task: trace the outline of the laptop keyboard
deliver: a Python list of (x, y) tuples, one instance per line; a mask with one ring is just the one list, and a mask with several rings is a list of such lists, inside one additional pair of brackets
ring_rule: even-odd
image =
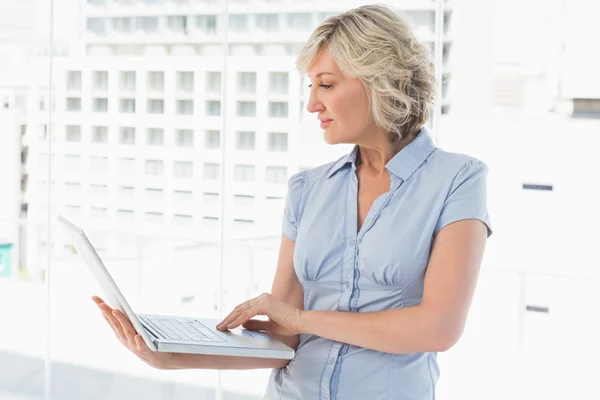
[(138, 317), (165, 339), (191, 341), (214, 342), (223, 342), (224, 340), (214, 333), (199, 321), (191, 319), (186, 319), (162, 317), (143, 316)]

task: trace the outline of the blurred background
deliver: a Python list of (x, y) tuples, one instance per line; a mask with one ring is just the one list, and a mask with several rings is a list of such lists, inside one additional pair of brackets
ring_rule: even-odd
[[(54, 218), (60, 213), (83, 227), (136, 311), (219, 318), (237, 304), (271, 288), (281, 231), (280, 225), (288, 178), (294, 173), (336, 159), (351, 148), (324, 144), (316, 116), (306, 113), (308, 80), (295, 70), (295, 57), (313, 29), (324, 19), (367, 2), (346, 0), (6, 0), (0, 1), (0, 400), (143, 399), (261, 399), (270, 371), (155, 371), (120, 346), (89, 297), (101, 292)], [(419, 38), (430, 46), (438, 74), (439, 96), (430, 123), (438, 147), (479, 157), (490, 166), (488, 206), (495, 231), (489, 242), (466, 330), (459, 344), (439, 357), (442, 370), (437, 397), (442, 400), (600, 398), (595, 373), (600, 353), (600, 288), (598, 186), (600, 127), (600, 58), (594, 39), (600, 37), (600, 3), (589, 0), (383, 0), (406, 18)]]

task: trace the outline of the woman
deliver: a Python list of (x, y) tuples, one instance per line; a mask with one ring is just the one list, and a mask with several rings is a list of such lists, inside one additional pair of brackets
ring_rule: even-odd
[[(269, 332), (297, 350), (292, 361), (154, 353), (147, 348), (124, 315), (95, 299), (121, 341), (148, 364), (157, 368), (212, 368), (232, 369), (273, 368), (265, 399), (433, 399), (439, 372), (435, 353), (451, 348), (461, 336), (472, 297), (487, 237), (491, 234), (486, 204), (486, 165), (467, 155), (449, 153), (435, 147), (426, 128), (435, 85), (427, 48), (416, 40), (408, 26), (389, 9), (379, 6), (364, 6), (326, 20), (315, 30), (299, 56), (298, 68), (312, 79), (308, 110), (318, 115), (327, 143), (356, 143), (354, 150), (338, 161), (291, 176), (283, 223), (283, 232), (278, 263), (271, 294), (265, 294), (238, 305), (217, 327), (223, 330), (240, 326)], [(251, 320), (256, 315), (268, 315), (268, 321)]]

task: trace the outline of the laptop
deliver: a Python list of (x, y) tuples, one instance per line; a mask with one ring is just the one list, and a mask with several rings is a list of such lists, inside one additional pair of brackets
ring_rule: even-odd
[(273, 358), (278, 359), (292, 359), (295, 353), (293, 349), (264, 332), (251, 331), (240, 327), (227, 331), (220, 331), (215, 327), (221, 320), (202, 318), (155, 315), (143, 315), (135, 314), (111, 276), (83, 230), (79, 228), (61, 216), (57, 218), (67, 230), (76, 248), (104, 292), (106, 302), (113, 308), (119, 309), (128, 317), (137, 332), (152, 351), (247, 357)]

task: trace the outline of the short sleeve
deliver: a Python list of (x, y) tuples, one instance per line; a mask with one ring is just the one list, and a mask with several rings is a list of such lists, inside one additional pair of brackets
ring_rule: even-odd
[(487, 237), (491, 236), (492, 232), (487, 207), (487, 180), (488, 168), (484, 162), (474, 159), (465, 164), (456, 175), (450, 191), (445, 201), (434, 231), (434, 235), (437, 235), (440, 230), (447, 225), (460, 220), (471, 219), (477, 219), (483, 222), (487, 228)]
[(291, 240), (295, 242), (296, 240), (299, 217), (300, 202), (301, 200), (306, 178), (306, 171), (301, 171), (290, 178), (288, 182), (288, 193), (286, 199), (284, 213), (282, 220), (282, 233)]

